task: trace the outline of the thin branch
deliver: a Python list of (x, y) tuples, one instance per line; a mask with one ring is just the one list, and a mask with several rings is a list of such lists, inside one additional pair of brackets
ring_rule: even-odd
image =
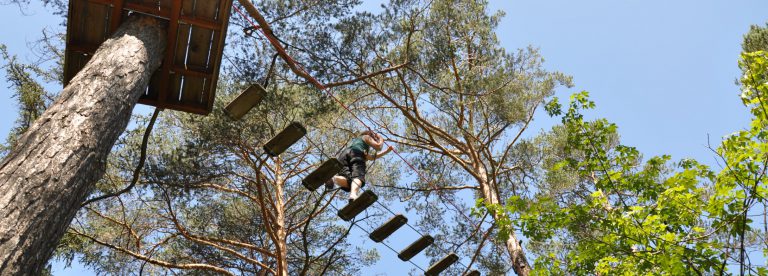
[(149, 138), (154, 125), (156, 121), (158, 114), (164, 109), (156, 107), (151, 118), (144, 133), (141, 146), (139, 162), (134, 170), (132, 179), (129, 185), (123, 189), (119, 191), (99, 196), (88, 200), (81, 204), (81, 208), (82, 207), (94, 202), (108, 198), (114, 197), (128, 192), (135, 186), (139, 179), (141, 171), (145, 163), (146, 159), (146, 152)]

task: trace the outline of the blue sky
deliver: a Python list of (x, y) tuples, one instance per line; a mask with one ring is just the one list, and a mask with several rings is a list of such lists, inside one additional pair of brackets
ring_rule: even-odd
[[(577, 1), (567, 0), (501, 1), (491, 1), (491, 10), (504, 10), (507, 14), (497, 31), (500, 41), (509, 50), (531, 45), (539, 47), (549, 69), (561, 71), (574, 76), (576, 86), (571, 89), (561, 89), (557, 95), (565, 99), (573, 92), (588, 90), (598, 107), (589, 115), (593, 117), (604, 117), (618, 124), (623, 144), (637, 147), (646, 155), (670, 154), (676, 159), (691, 157), (716, 167), (714, 157), (706, 147), (708, 133), (715, 147), (722, 136), (743, 128), (748, 124), (749, 114), (740, 104), (738, 87), (734, 83), (740, 72), (737, 66), (741, 38), (751, 24), (764, 24), (768, 19), (764, 11), (768, 10), (768, 1), (660, 0), (629, 0), (623, 1), (593, 0)], [(32, 7), (24, 17), (16, 6), (0, 5), (0, 41), (23, 60), (35, 58), (26, 50), (27, 42), (37, 39), (43, 27), (59, 28), (58, 19)], [(0, 85), (0, 137), (5, 137), (16, 117), (16, 108), (7, 84)], [(379, 272), (391, 269), (392, 252), (380, 250), (383, 259), (374, 269)], [(532, 130), (537, 133), (554, 123), (542, 113), (537, 119)], [(56, 275), (83, 275), (81, 268), (57, 270)], [(377, 6), (369, 1), (363, 9)], [(6, 72), (0, 72), (0, 81), (4, 81)], [(407, 271), (406, 265), (397, 261), (398, 266)]]

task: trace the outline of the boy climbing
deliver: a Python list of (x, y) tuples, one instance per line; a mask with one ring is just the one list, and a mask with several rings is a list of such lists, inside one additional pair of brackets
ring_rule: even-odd
[[(338, 186), (343, 190), (349, 192), (349, 197), (350, 201), (358, 198), (360, 188), (365, 185), (366, 165), (366, 160), (374, 160), (383, 156), (393, 150), (392, 145), (382, 151), (382, 146), (384, 142), (383, 138), (374, 132), (368, 130), (360, 133), (360, 136), (353, 139), (345, 150), (340, 153), (338, 160), (342, 163), (343, 167), (341, 171), (326, 183), (326, 188), (332, 189), (334, 185)], [(367, 154), (371, 147), (377, 151), (372, 155)]]

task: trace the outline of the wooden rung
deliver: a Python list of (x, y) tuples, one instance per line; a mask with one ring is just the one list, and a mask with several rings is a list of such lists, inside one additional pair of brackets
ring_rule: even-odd
[(436, 276), (453, 264), (459, 259), (457, 255), (453, 253), (450, 253), (450, 254), (446, 256), (437, 262), (430, 266), (426, 272), (425, 271), (425, 275), (430, 276)]
[(407, 261), (422, 251), (427, 247), (431, 245), (434, 241), (433, 237), (429, 235), (425, 235), (420, 238), (404, 249), (398, 254), (398, 258), (399, 258), (403, 261)]
[(292, 145), (306, 135), (307, 131), (300, 123), (294, 122), (289, 125), (282, 131), (279, 133), (266, 144), (263, 147), (264, 151), (270, 156), (274, 157), (282, 153)]
[(340, 210), (338, 212), (339, 217), (346, 221), (350, 221), (352, 219), (357, 215), (377, 201), (378, 196), (369, 190), (363, 193), (356, 199), (350, 203)]
[(473, 270), (471, 271), (464, 276), (479, 276), (481, 275), (479, 271), (477, 270)]
[(225, 111), (229, 117), (235, 120), (239, 120), (253, 108), (261, 102), (266, 93), (265, 89), (261, 85), (257, 84), (253, 84), (246, 89), (235, 99), (226, 106)]
[(302, 180), (302, 184), (311, 191), (315, 190), (329, 180), (335, 175), (340, 172), (343, 166), (335, 157), (326, 161), (322, 164), (314, 171), (308, 175)]
[(400, 213), (389, 220), (381, 226), (374, 230), (369, 236), (373, 241), (377, 242), (381, 242), (401, 227), (407, 223), (407, 218)]

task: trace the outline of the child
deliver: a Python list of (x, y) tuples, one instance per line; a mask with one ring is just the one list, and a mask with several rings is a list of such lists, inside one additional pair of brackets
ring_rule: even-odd
[[(372, 131), (368, 130), (360, 133), (360, 136), (353, 139), (345, 150), (340, 153), (338, 159), (343, 165), (343, 169), (330, 180), (326, 184), (326, 188), (332, 189), (334, 184), (338, 186), (343, 190), (349, 192), (349, 200), (352, 201), (358, 197), (360, 188), (365, 185), (366, 165), (366, 160), (374, 160), (385, 155), (394, 149), (390, 145), (386, 150), (381, 150), (384, 142), (383, 138)], [(379, 151), (372, 156), (367, 153), (371, 147), (377, 151)]]

